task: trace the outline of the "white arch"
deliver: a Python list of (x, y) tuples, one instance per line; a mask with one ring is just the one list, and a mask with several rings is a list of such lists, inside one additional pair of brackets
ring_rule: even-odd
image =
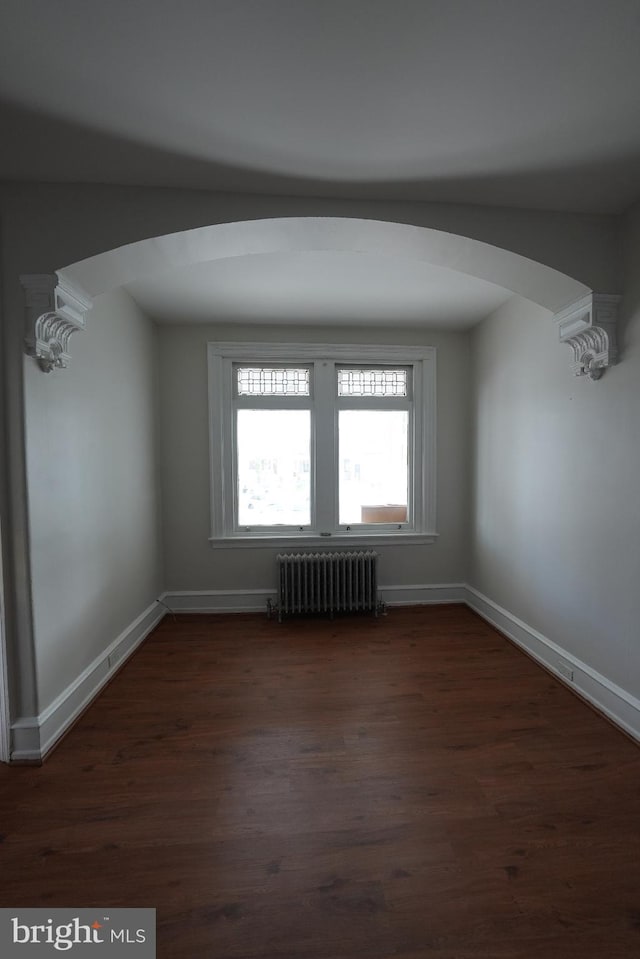
[(195, 264), (227, 258), (276, 252), (341, 251), (397, 257), (449, 268), (501, 286), (554, 312), (591, 292), (586, 285), (552, 268), (512, 252), (471, 238), (429, 228), (379, 220), (331, 217), (287, 217), (223, 223), (147, 239), (111, 250), (72, 264), (58, 271), (59, 282), (94, 297), (137, 279)]

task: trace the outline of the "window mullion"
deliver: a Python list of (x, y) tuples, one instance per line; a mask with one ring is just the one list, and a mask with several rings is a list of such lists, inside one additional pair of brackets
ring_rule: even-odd
[(326, 360), (320, 360), (315, 363), (314, 384), (315, 494), (315, 519), (318, 532), (333, 532), (336, 526), (337, 504), (337, 465), (335, 379), (334, 362)]

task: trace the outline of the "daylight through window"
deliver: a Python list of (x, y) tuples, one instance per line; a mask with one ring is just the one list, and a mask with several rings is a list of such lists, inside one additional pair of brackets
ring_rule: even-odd
[(257, 347), (247, 362), (232, 354), (250, 350), (249, 346), (210, 344), (210, 355), (214, 537), (347, 537), (392, 534), (404, 535), (430, 531), (434, 519), (429, 513), (433, 476), (433, 351), (424, 348), (420, 357), (403, 357), (403, 362), (348, 362), (344, 355), (349, 348), (336, 349), (336, 355), (318, 355), (319, 347), (300, 347), (300, 354), (293, 357), (294, 347), (283, 348), (280, 362), (260, 357), (262, 350), (274, 355), (276, 347)]

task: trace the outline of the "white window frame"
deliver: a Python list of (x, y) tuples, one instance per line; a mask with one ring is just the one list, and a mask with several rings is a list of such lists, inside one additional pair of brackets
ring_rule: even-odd
[[(367, 545), (432, 543), (436, 539), (436, 350), (432, 347), (276, 343), (210, 342), (208, 348), (210, 450), (211, 524), (209, 540), (211, 547), (326, 546), (330, 544)], [(310, 527), (260, 527), (250, 531), (236, 527), (234, 424), (234, 368), (235, 364), (263, 366), (314, 365), (316, 378), (328, 369), (334, 381), (333, 371), (338, 365), (410, 367), (412, 371), (412, 440), (410, 444), (411, 498), (408, 523), (338, 525), (337, 509), (338, 477), (324, 474), (318, 483), (318, 472), (327, 466), (318, 464), (312, 448), (312, 518)], [(334, 382), (334, 408), (323, 413), (324, 429), (340, 408), (407, 408), (407, 404), (366, 397), (350, 398), (337, 396), (337, 386)], [(332, 489), (336, 526), (320, 529), (317, 525), (315, 488)], [(312, 423), (322, 428), (316, 420), (314, 376), (312, 372), (311, 397), (302, 404), (312, 409)]]

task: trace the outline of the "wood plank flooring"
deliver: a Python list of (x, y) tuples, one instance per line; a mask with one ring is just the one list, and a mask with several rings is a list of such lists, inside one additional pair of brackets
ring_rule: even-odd
[(464, 606), (393, 609), (382, 619), (294, 620), (281, 625), (259, 616), (167, 617), (41, 768), (0, 767), (0, 906), (154, 906), (157, 910), (159, 959), (515, 959), (614, 959), (640, 956), (640, 750)]

